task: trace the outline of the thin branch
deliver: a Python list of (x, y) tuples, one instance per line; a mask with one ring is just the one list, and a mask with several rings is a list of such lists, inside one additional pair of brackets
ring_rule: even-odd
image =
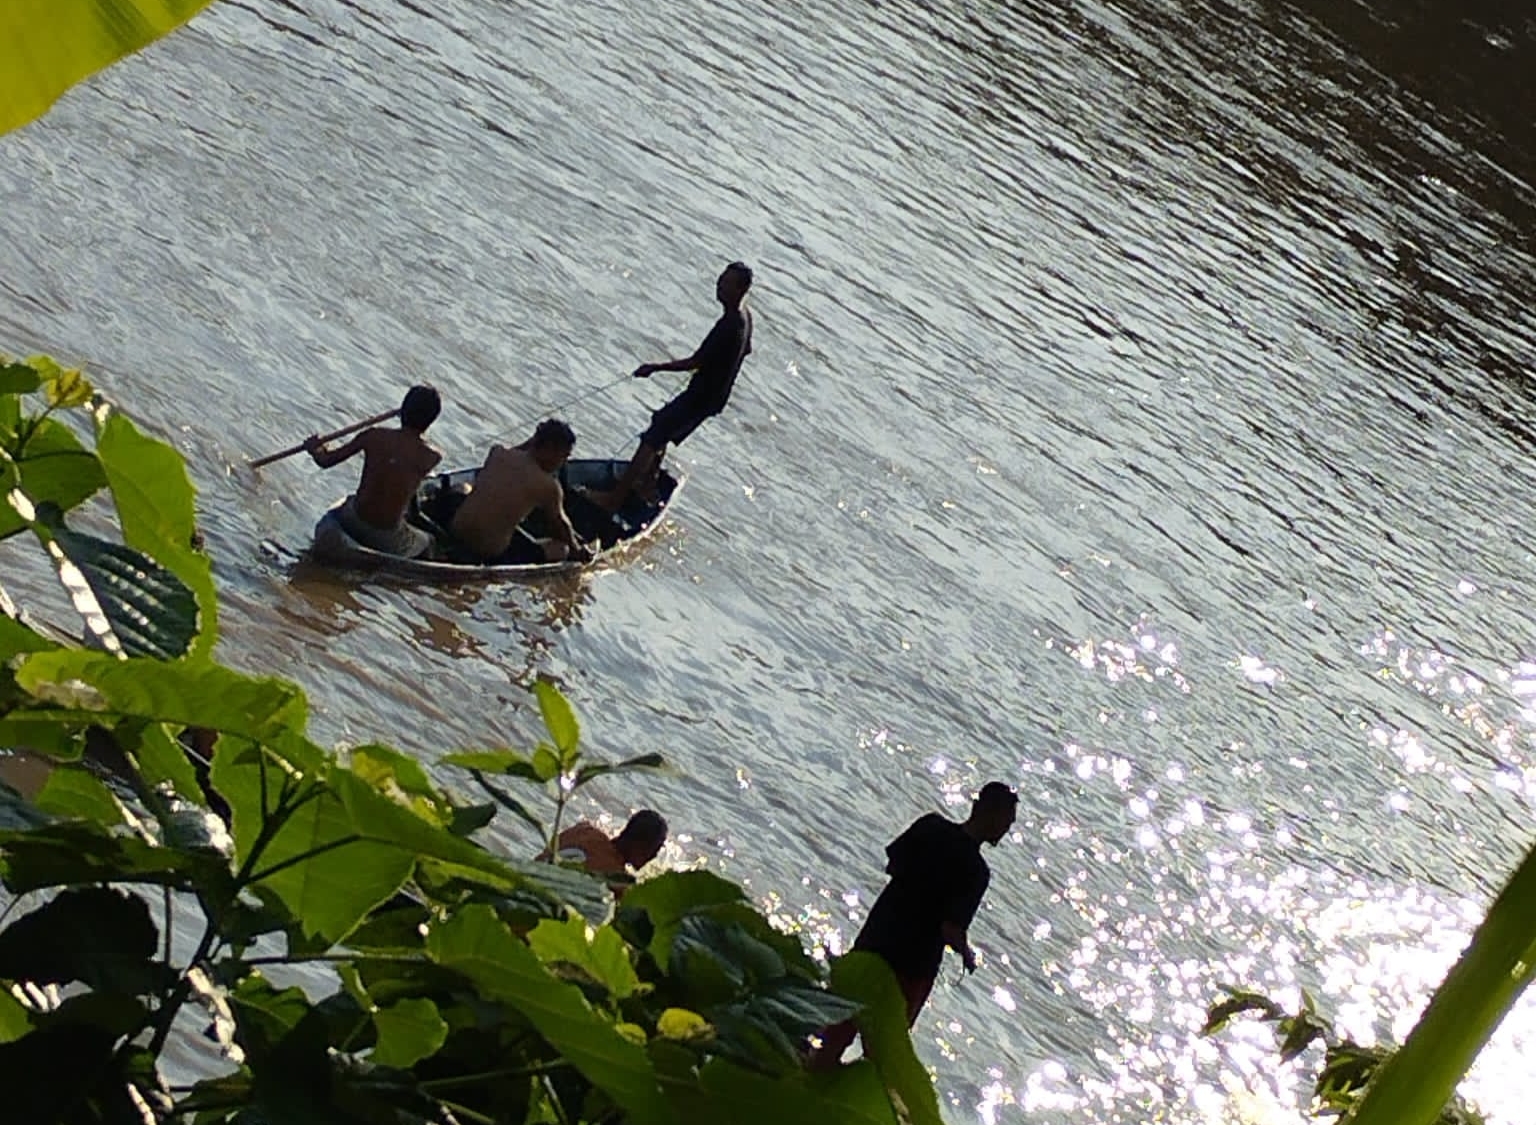
[(334, 840), (274, 864), (258, 873), (249, 876), (249, 883), (253, 884), (268, 879), (286, 869), (301, 864), (328, 852), (367, 839), (361, 835), (355, 834)]

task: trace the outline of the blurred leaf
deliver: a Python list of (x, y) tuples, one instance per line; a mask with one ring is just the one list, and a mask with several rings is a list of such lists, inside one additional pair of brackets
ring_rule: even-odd
[(1401, 1049), (1385, 1062), (1349, 1120), (1349, 1125), (1431, 1125), (1452, 1098), (1458, 1082), (1530, 981), (1536, 962), (1536, 848), (1531, 848), (1499, 894), (1458, 962), (1451, 968)]
[(579, 916), (560, 921), (543, 920), (527, 936), (528, 945), (545, 964), (565, 963), (581, 969), (618, 999), (625, 999), (639, 990), (641, 984), (630, 957), (629, 948), (617, 932), (606, 926), (592, 931), (587, 921)]
[(47, 887), (103, 882), (142, 883), (191, 889), (196, 882), (203, 881), (215, 870), (206, 859), (152, 845), (134, 836), (109, 835), (105, 830), (88, 822), (65, 822), (25, 831), (0, 831), (0, 880), (13, 895)]
[[(43, 388), (48, 406), (60, 409), (71, 409), (87, 404), (95, 394), (94, 388), (80, 369), (58, 367), (54, 374), (44, 382)], [(33, 357), (34, 364), (42, 357)]]
[(433, 960), (468, 977), (486, 997), (501, 1001), (521, 1013), (556, 1050), (594, 1084), (626, 1110), (629, 1120), (639, 1125), (667, 1125), (671, 1118), (645, 1051), (621, 1035), (612, 1024), (592, 1011), (576, 987), (555, 980), (528, 947), (518, 940), (488, 907), (470, 906), (428, 934), (428, 951)]
[(187, 475), (184, 459), (172, 446), (143, 434), (125, 415), (104, 409), (96, 412), (98, 456), (114, 501), (125, 544), (145, 554), (176, 577), (193, 597), (196, 610), (191, 655), (205, 655), (211, 651), (217, 636), (217, 603), (209, 559), (192, 545), (195, 534), (195, 491)]
[(377, 1043), (370, 1058), (378, 1065), (401, 1069), (410, 1068), (419, 1061), (436, 1053), (446, 1041), (449, 1029), (434, 1003), (426, 999), (408, 999), (373, 1012), (373, 1020), (377, 1034)]
[[(47, 535), (82, 576), (123, 651), (130, 656), (145, 656), (172, 661), (187, 653), (198, 628), (198, 607), (191, 590), (175, 575), (138, 550), (74, 531), (58, 524), (48, 528)], [(60, 576), (80, 612), (89, 621), (94, 609), (74, 588), (74, 575), (60, 565)]]
[(831, 974), (833, 988), (836, 993), (861, 1005), (863, 1010), (857, 1018), (866, 1056), (879, 1071), (883, 1081), (904, 1106), (911, 1125), (943, 1125), (933, 1084), (927, 1072), (915, 1055), (908, 1028), (906, 1001), (889, 966), (876, 953), (852, 952), (834, 961)]
[(553, 683), (540, 678), (533, 686), (543, 721), (558, 753), (561, 767), (567, 770), (573, 765), (579, 748), (580, 727), (570, 703)]
[(610, 774), (639, 771), (662, 772), (668, 769), (664, 759), (660, 754), (650, 753), (631, 758), (617, 763), (597, 763), (583, 766), (576, 771), (573, 788), (578, 788), (597, 778)]
[(193, 965), (186, 972), (186, 978), (191, 990), (191, 996), (204, 1008), (211, 1020), (207, 1034), (219, 1046), (222, 1053), (237, 1063), (243, 1061), (243, 1053), (236, 1043), (237, 1025), (227, 989), (213, 983), (201, 967)]
[(771, 1078), (718, 1058), (704, 1066), (699, 1078), (713, 1109), (706, 1118), (741, 1125), (895, 1125), (898, 1119), (877, 1073), (868, 1062), (860, 1062), (828, 1074), (795, 1074)]
[(42, 378), (38, 372), (26, 363), (14, 362), (0, 364), (0, 394), (27, 394), (35, 391), (41, 386)]
[(32, 1017), (28, 1009), (18, 1002), (3, 983), (0, 983), (0, 1044), (12, 1042), (28, 1034), (32, 1029)]
[(1277, 1020), (1283, 1017), (1284, 1013), (1281, 1007), (1264, 994), (1223, 985), (1223, 991), (1228, 992), (1228, 998), (1213, 1005), (1208, 1009), (1206, 1022), (1201, 1031), (1201, 1036), (1210, 1036), (1224, 1029), (1235, 1015), (1257, 1010), (1266, 1020)]
[(498, 808), (496, 802), (471, 805), (454, 805), (448, 828), (455, 836), (466, 837), (491, 823)]
[(84, 768), (57, 766), (50, 771), (48, 779), (35, 799), (35, 804), (43, 811), (61, 818), (86, 820), (107, 826), (114, 826), (124, 823), (124, 810), (118, 799), (104, 783)]
[(45, 651), (60, 647), (57, 643), (44, 637), (13, 617), (0, 613), (0, 664), (4, 664), (19, 654)]
[(1288, 1062), (1296, 1058), (1315, 1040), (1326, 1040), (1328, 1028), (1304, 1007), (1302, 1011), (1279, 1021), (1277, 1031), (1281, 1036), (1280, 1057), (1283, 1062)]
[(614, 902), (612, 894), (606, 879), (578, 868), (530, 861), (509, 861), (508, 865), (521, 879), (525, 885), (534, 885), (556, 901), (579, 913), (590, 925), (601, 926), (611, 918)]
[(483, 773), (521, 777), (531, 781), (542, 781), (529, 756), (509, 750), (463, 752), (446, 755), (438, 759), (441, 763)]
[(498, 806), (506, 808), (536, 831), (542, 837), (547, 835), (540, 820), (520, 801), (511, 794), (489, 782), (484, 774), (477, 770), (472, 771), (476, 781), (486, 793), (490, 795)]
[(101, 887), (66, 890), (0, 931), (0, 978), (42, 984), (62, 984), (79, 980), (99, 992), (141, 993), (165, 985), (173, 970), (155, 961), (158, 933), (143, 899), (125, 892)]
[(6, 42), (9, 64), (0, 70), (0, 133), (11, 131), (43, 115), (69, 87), (176, 28), (205, 6), (210, 0), (9, 0), (0, 7), (0, 41)]
[(418, 761), (385, 745), (371, 744), (354, 748), (350, 753), (349, 766), (353, 774), (394, 802), (406, 806), (418, 815), (436, 824), (446, 824), (451, 816), (447, 800), (435, 787)]
[(239, 1043), (253, 1061), (259, 1061), (270, 1054), (276, 1047), (311, 1011), (311, 1005), (303, 990), (294, 986), (279, 990), (273, 987), (258, 970), (242, 979), (226, 996), (235, 1017)]
[(86, 706), (96, 713), (217, 730), (269, 745), (298, 766), (318, 766), (322, 754), (301, 738), (307, 715), (304, 695), (295, 685), (277, 679), (250, 677), (214, 664), (158, 661), (146, 658), (119, 660), (107, 654), (63, 649), (29, 656), (15, 673), (18, 685), (38, 699), (67, 706)]
[(0, 746), (34, 752), (60, 762), (76, 761), (83, 756), (85, 729), (81, 724), (63, 721), (55, 712), (14, 712), (0, 721)]
[[(62, 512), (67, 512), (89, 498), (105, 484), (105, 474), (95, 454), (87, 450), (69, 428), (57, 419), (40, 419), (28, 432), (26, 422), (21, 423), (27, 441), (20, 452), (10, 452), (20, 472), (19, 490), (34, 509), (52, 503)], [(24, 518), (14, 504), (0, 500), (0, 540), (26, 528), (31, 517)]]
[(657, 1032), (665, 1038), (676, 1041), (689, 1041), (713, 1037), (714, 1029), (702, 1015), (687, 1009), (672, 1007), (663, 1011), (657, 1022)]
[(533, 767), (538, 780), (545, 782), (551, 781), (560, 775), (562, 768), (562, 763), (555, 751), (545, 744), (541, 744), (535, 749), (532, 759)]
[(637, 909), (646, 911), (652, 922), (655, 931), (648, 950), (663, 970), (667, 970), (674, 935), (681, 918), (690, 912), (715, 905), (742, 902), (745, 896), (738, 886), (710, 872), (704, 871), (667, 872), (638, 884), (626, 893), (624, 903), (626, 911)]

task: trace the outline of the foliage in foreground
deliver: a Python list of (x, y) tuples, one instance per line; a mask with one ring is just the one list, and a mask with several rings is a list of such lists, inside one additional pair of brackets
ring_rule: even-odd
[(119, 59), (142, 48), (183, 24), (212, 0), (7, 0), (0, 4), (0, 43), (5, 44), (6, 64), (0, 67), (0, 133), (9, 132), (43, 115), (67, 89)]
[[(1347, 1115), (1358, 1112), (1364, 1101), (1364, 1094), (1385, 1064), (1398, 1050), (1389, 1046), (1363, 1046), (1346, 1037), (1340, 1036), (1330, 1021), (1319, 1015), (1312, 996), (1303, 990), (1301, 1009), (1291, 1013), (1263, 993), (1228, 987), (1227, 998), (1211, 1006), (1202, 1034), (1208, 1036), (1220, 1033), (1236, 1016), (1254, 1012), (1263, 1021), (1273, 1024), (1280, 1062), (1292, 1062), (1315, 1043), (1323, 1045), (1324, 1057), (1314, 1083), (1312, 1108), (1316, 1116), (1359, 1121)], [(1436, 1125), (1486, 1125), (1482, 1114), (1455, 1093), (1431, 1120)]]
[[(494, 855), (473, 835), (506, 809), (552, 840), (569, 793), (611, 772), (659, 766), (658, 758), (596, 764), (582, 756), (577, 718), (553, 686), (535, 688), (546, 737), (529, 753), (498, 748), (447, 757), (446, 768), (469, 770), (492, 801), (471, 805), (454, 798), (413, 758), (378, 743), (337, 755), (307, 737), (305, 697), (291, 682), (236, 673), (213, 662), (216, 604), (207, 562), (193, 547), (193, 493), (179, 457), (101, 401), (81, 375), (43, 359), (0, 367), (0, 540), (13, 553), (28, 534), (45, 552), (83, 623), (87, 649), (64, 644), (23, 618), (0, 589), (0, 746), (29, 747), (55, 764), (34, 802), (0, 787), (0, 882), (11, 897), (0, 932), (0, 1061), (8, 1119), (33, 1122), (288, 1125), (515, 1123), (825, 1122), (876, 1125), (940, 1121), (933, 1086), (911, 1052), (893, 979), (880, 960), (855, 954), (835, 965), (833, 988), (796, 938), (776, 931), (735, 885), (702, 870), (666, 874), (630, 888), (618, 909), (610, 886), (579, 870)], [(813, 1076), (800, 1067), (805, 1035), (858, 1012), (875, 1033), (869, 1059)], [(71, 528), (77, 509), (103, 490), (114, 504), (121, 542)], [(165, 1053), (197, 1054), (205, 1080), (174, 1088), (164, 1073)], [(555, 823), (547, 827), (507, 781), (541, 785), (555, 794)], [(186, 754), (187, 741), (213, 748), (206, 764)]]

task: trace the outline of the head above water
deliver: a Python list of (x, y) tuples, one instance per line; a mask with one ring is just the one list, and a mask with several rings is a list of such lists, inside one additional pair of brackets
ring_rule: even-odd
[(576, 436), (573, 430), (566, 422), (556, 419), (546, 419), (538, 424), (528, 447), (536, 461), (547, 471), (554, 472), (565, 463), (574, 447)]
[(734, 261), (726, 266), (717, 280), (716, 289), (717, 299), (726, 304), (738, 303), (745, 297), (753, 282), (752, 270), (742, 261)]
[(668, 834), (668, 825), (664, 818), (654, 810), (642, 809), (634, 814), (613, 842), (626, 864), (635, 869), (642, 867), (656, 857), (665, 842)]
[(439, 415), (441, 410), (441, 399), (438, 391), (430, 385), (417, 385), (410, 388), (404, 398), (399, 413), (402, 427), (423, 433)]
[(985, 842), (995, 845), (1008, 833), (1014, 823), (1018, 801), (1017, 793), (1005, 783), (993, 781), (985, 784), (972, 804), (970, 815), (967, 823), (974, 828), (976, 837)]

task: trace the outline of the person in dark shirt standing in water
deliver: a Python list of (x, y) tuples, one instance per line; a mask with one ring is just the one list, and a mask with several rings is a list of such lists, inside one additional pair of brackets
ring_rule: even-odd
[(609, 511), (617, 511), (635, 488), (652, 481), (668, 445), (683, 442), (706, 419), (724, 411), (741, 366), (752, 347), (752, 314), (743, 304), (754, 278), (748, 265), (738, 261), (728, 264), (716, 282), (716, 297), (722, 306), (722, 314), (695, 352), (686, 357), (657, 364), (643, 364), (632, 373), (635, 378), (647, 378), (656, 372), (695, 372), (684, 390), (653, 414), (649, 428), (643, 434), (635, 454), (612, 490), (592, 496), (593, 501)]
[[(923, 816), (886, 847), (889, 882), (880, 894), (854, 944), (854, 950), (877, 953), (893, 970), (907, 1003), (908, 1027), (912, 1026), (931, 992), (946, 946), (958, 952), (967, 973), (976, 970), (975, 952), (969, 944), (968, 930), (988, 886), (991, 873), (979, 850), (983, 841), (994, 846), (1008, 833), (1016, 816), (1017, 794), (1002, 782), (988, 782), (973, 803), (967, 820), (958, 824), (936, 813)], [(807, 1065), (815, 1070), (835, 1067), (858, 1031), (853, 1019), (825, 1029), (820, 1035), (823, 1044), (808, 1057)]]

